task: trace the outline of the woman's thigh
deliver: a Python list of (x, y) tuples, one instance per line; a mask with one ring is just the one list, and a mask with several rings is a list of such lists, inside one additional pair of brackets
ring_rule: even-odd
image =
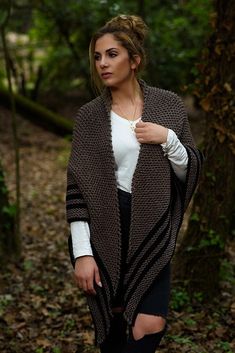
[(149, 292), (145, 296), (141, 302), (138, 308), (138, 313), (142, 313), (147, 314), (160, 316), (166, 318), (168, 314), (170, 294), (171, 271), (170, 264), (169, 262), (156, 279)]
[(143, 299), (139, 306), (137, 316), (133, 327), (129, 327), (132, 329), (132, 334), (135, 340), (141, 339), (145, 335), (153, 333), (162, 332), (166, 327), (166, 320), (168, 313), (169, 302), (170, 292), (170, 264), (168, 264), (156, 279), (153, 285), (150, 290)]

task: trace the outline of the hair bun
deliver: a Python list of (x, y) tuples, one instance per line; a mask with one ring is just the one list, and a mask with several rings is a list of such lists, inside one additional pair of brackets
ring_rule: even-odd
[(133, 15), (119, 15), (109, 21), (106, 25), (112, 28), (113, 28), (126, 31), (133, 34), (141, 43), (143, 43), (146, 37), (148, 32), (148, 28), (144, 21), (143, 21), (141, 17)]

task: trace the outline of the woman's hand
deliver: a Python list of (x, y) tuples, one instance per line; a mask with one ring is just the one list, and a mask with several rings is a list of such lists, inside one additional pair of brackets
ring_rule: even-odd
[(101, 281), (100, 279), (99, 270), (95, 260), (94, 260), (93, 256), (82, 256), (76, 259), (74, 273), (75, 277), (75, 281), (80, 289), (81, 289), (87, 294), (91, 294), (95, 295), (96, 293), (95, 289), (94, 288), (94, 281), (96, 282), (98, 286), (102, 287)]
[(160, 144), (164, 143), (167, 141), (168, 129), (162, 126), (155, 123), (139, 121), (136, 125), (135, 131), (137, 140), (141, 143)]

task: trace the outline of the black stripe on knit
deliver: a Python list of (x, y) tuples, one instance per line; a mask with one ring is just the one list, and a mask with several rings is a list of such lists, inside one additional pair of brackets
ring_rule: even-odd
[(187, 154), (189, 155), (188, 167), (189, 171), (188, 176), (189, 178), (190, 168), (191, 170), (192, 159), (191, 153), (193, 154), (196, 158), (197, 162), (196, 169), (196, 176), (194, 180), (194, 182), (192, 188), (191, 194), (193, 194), (194, 191), (197, 185), (197, 183), (199, 176), (200, 170), (199, 166), (201, 165), (201, 157), (200, 155), (198, 156), (195, 150), (189, 146), (185, 146), (186, 148), (186, 150), (190, 150), (192, 152)]
[(113, 297), (114, 293), (114, 292), (111, 279), (107, 270), (103, 262), (100, 258), (96, 249), (95, 248), (94, 244), (91, 241), (91, 245), (92, 249), (95, 259), (97, 262), (98, 267), (100, 268), (104, 275), (107, 282), (107, 284), (109, 288), (111, 296)]
[(78, 190), (78, 188), (77, 184), (68, 184), (67, 187), (67, 191), (72, 190), (73, 189)]
[(201, 165), (201, 158), (200, 153), (196, 153), (198, 152), (198, 150), (196, 151), (189, 146), (189, 150), (190, 148), (192, 152), (195, 156), (197, 161), (197, 167), (196, 165), (197, 171), (196, 180), (198, 179), (200, 170), (199, 166)]
[(67, 204), (66, 207), (67, 210), (72, 209), (87, 209), (87, 207), (86, 203), (77, 204), (77, 203), (75, 204)]
[[(133, 295), (141, 280), (149, 271), (152, 267), (163, 254), (167, 248), (170, 242), (170, 237), (169, 235), (166, 242), (159, 252), (154, 256), (145, 269), (141, 272), (139, 276), (136, 280), (132, 286), (126, 299), (125, 300), (125, 307)], [(144, 262), (144, 259), (143, 260)]]
[(185, 200), (186, 184), (185, 184), (178, 179), (173, 170), (172, 170), (171, 174), (172, 184), (172, 194), (171, 209), (175, 208), (174, 207), (175, 202), (177, 198), (178, 195), (180, 199), (181, 208), (181, 212), (183, 212), (183, 211)]
[(70, 257), (71, 265), (72, 263), (73, 268), (75, 268), (75, 259), (73, 251), (72, 239), (71, 232), (70, 232), (67, 240), (68, 244), (68, 248)]
[[(98, 328), (97, 330), (98, 325), (96, 321), (96, 319), (95, 315), (94, 315), (92, 310), (90, 310), (90, 315), (91, 313), (92, 320), (94, 324), (93, 327), (94, 325), (95, 335), (94, 339), (95, 341), (95, 345), (99, 344), (98, 343)], [(99, 316), (101, 316), (100, 314)]]
[(82, 194), (78, 193), (71, 193), (73, 194), (66, 195), (66, 201), (79, 199), (83, 199)]
[[(185, 198), (181, 197), (182, 196), (178, 188), (178, 184), (176, 182), (176, 187), (174, 188), (173, 186), (172, 191), (172, 199), (171, 203), (172, 207), (172, 214), (174, 214), (174, 210), (175, 206), (176, 203), (178, 198), (177, 196), (179, 195), (181, 203), (181, 210), (179, 219), (177, 228), (175, 232), (176, 236), (177, 235), (179, 231), (183, 220), (184, 212), (184, 206)], [(175, 244), (174, 249), (176, 245), (176, 241)], [(174, 229), (175, 231), (175, 228)]]
[[(102, 292), (102, 296), (104, 303), (104, 308), (103, 312), (104, 312), (108, 313), (109, 311), (109, 302), (106, 290), (102, 289), (101, 288)], [(107, 285), (109, 289), (110, 291), (110, 289), (105, 276), (104, 275), (104, 280), (105, 280)], [(100, 290), (100, 288), (97, 289)], [(104, 286), (104, 283), (103, 284)]]
[[(168, 223), (167, 223), (162, 231), (155, 241), (149, 248), (145, 253), (139, 260), (132, 271), (128, 281), (125, 283), (124, 288), (124, 292), (128, 289), (129, 285), (133, 278), (135, 278), (136, 273), (137, 273), (141, 266), (154, 250), (162, 241), (164, 239), (165, 233), (166, 235), (168, 231), (171, 223), (171, 219), (169, 219)], [(156, 256), (161, 252), (161, 248), (156, 255)]]
[(166, 210), (160, 219), (154, 226), (149, 233), (144, 239), (142, 243), (139, 246), (133, 255), (130, 260), (127, 264), (126, 269), (127, 267), (127, 271), (131, 267), (133, 263), (139, 254), (148, 243), (150, 239), (157, 231), (162, 225), (166, 219), (167, 215), (169, 214), (170, 204), (170, 202)]
[(191, 167), (191, 153), (189, 153), (188, 146), (184, 145), (185, 148), (187, 152), (188, 158), (187, 169), (185, 181), (185, 186), (184, 201), (185, 203), (186, 191), (189, 180), (190, 171)]
[(100, 312), (100, 314), (96, 316), (93, 315), (93, 311), (91, 309), (90, 313), (92, 314), (92, 318), (94, 323), (95, 331), (95, 343), (97, 344), (98, 333), (98, 329), (97, 329), (100, 323), (98, 322), (98, 318), (101, 318), (103, 326), (103, 332), (107, 332), (107, 325), (105, 319), (105, 315), (102, 306), (99, 296), (100, 295), (96, 295), (95, 298), (96, 303), (97, 307), (97, 308)]
[[(95, 296), (97, 297), (97, 303), (101, 312), (103, 322), (105, 330), (106, 333), (108, 329), (108, 327), (107, 320), (105, 314), (105, 312), (108, 316), (109, 315), (108, 312), (109, 312), (108, 309), (107, 304), (104, 298), (105, 298), (104, 296), (104, 292), (106, 291), (102, 290), (102, 294), (99, 296), (100, 295)], [(102, 298), (103, 300), (103, 305), (102, 302)]]
[(200, 163), (202, 164), (204, 162), (205, 158), (204, 154), (199, 150), (196, 151), (198, 152), (200, 159)]
[[(105, 290), (102, 288), (97, 288), (98, 291), (102, 291), (102, 293), (103, 305), (100, 298), (99, 299), (99, 295), (96, 295), (97, 303), (98, 306), (101, 313), (105, 331), (107, 332), (108, 326), (106, 321), (107, 319), (105, 321), (105, 313), (109, 313), (109, 302), (106, 290)], [(105, 267), (100, 259), (96, 250), (93, 245), (94, 244), (91, 244), (93, 253), (97, 262), (97, 264), (100, 269), (104, 275), (104, 279), (106, 282), (107, 287), (109, 288), (110, 294), (112, 297), (113, 290), (111, 282), (111, 280)]]
[(76, 216), (78, 217), (68, 217), (68, 223), (71, 223), (75, 221), (84, 221), (90, 223), (90, 219), (87, 217), (80, 217)]

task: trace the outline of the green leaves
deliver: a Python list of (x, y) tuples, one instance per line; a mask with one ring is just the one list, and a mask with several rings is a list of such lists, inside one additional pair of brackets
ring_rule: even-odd
[(171, 306), (173, 309), (174, 310), (178, 311), (180, 310), (187, 305), (189, 305), (190, 301), (190, 299), (189, 295), (185, 289), (183, 288), (174, 288), (173, 287), (171, 296), (172, 296), (171, 302)]
[(16, 204), (10, 204), (12, 205), (5, 206), (2, 208), (2, 212), (6, 214), (11, 217), (15, 216), (17, 211), (17, 209)]
[[(20, 69), (26, 78), (34, 83), (38, 66), (43, 66), (43, 79), (41, 88), (44, 92), (50, 90), (65, 92), (69, 89), (78, 89), (87, 90), (89, 81), (88, 47), (92, 34), (110, 18), (120, 13), (139, 14), (143, 17), (150, 29), (147, 45), (149, 62), (143, 77), (151, 83), (169, 89), (179, 91), (181, 86), (188, 85), (193, 81), (197, 71), (194, 65), (203, 46), (203, 41), (209, 31), (209, 16), (212, 5), (210, 0), (191, 0), (186, 2), (156, 1), (145, 0), (141, 10), (139, 2), (133, 1), (88, 0), (84, 2), (80, 1), (68, 0), (64, 7), (64, 0), (53, 0), (43, 1), (30, 1), (29, 13), (17, 10), (15, 16), (11, 18), (10, 29), (18, 33), (22, 33), (22, 28), (28, 28), (24, 31), (30, 42), (22, 48), (15, 48), (14, 55), (16, 66), (20, 65)], [(34, 68), (34, 75), (29, 77), (29, 73), (24, 71), (26, 66)], [(31, 57), (26, 53), (31, 50)], [(25, 53), (21, 58), (20, 53)], [(25, 0), (25, 5), (29, 2)]]
[(223, 249), (225, 244), (224, 245), (224, 241), (220, 235), (221, 234), (216, 233), (213, 229), (209, 229), (206, 236), (204, 234), (204, 236), (201, 240), (198, 246), (200, 248), (208, 247), (213, 246), (217, 246), (221, 249)]
[(13, 298), (11, 294), (1, 294), (0, 297), (0, 316), (2, 316), (4, 312), (7, 307), (13, 300)]

